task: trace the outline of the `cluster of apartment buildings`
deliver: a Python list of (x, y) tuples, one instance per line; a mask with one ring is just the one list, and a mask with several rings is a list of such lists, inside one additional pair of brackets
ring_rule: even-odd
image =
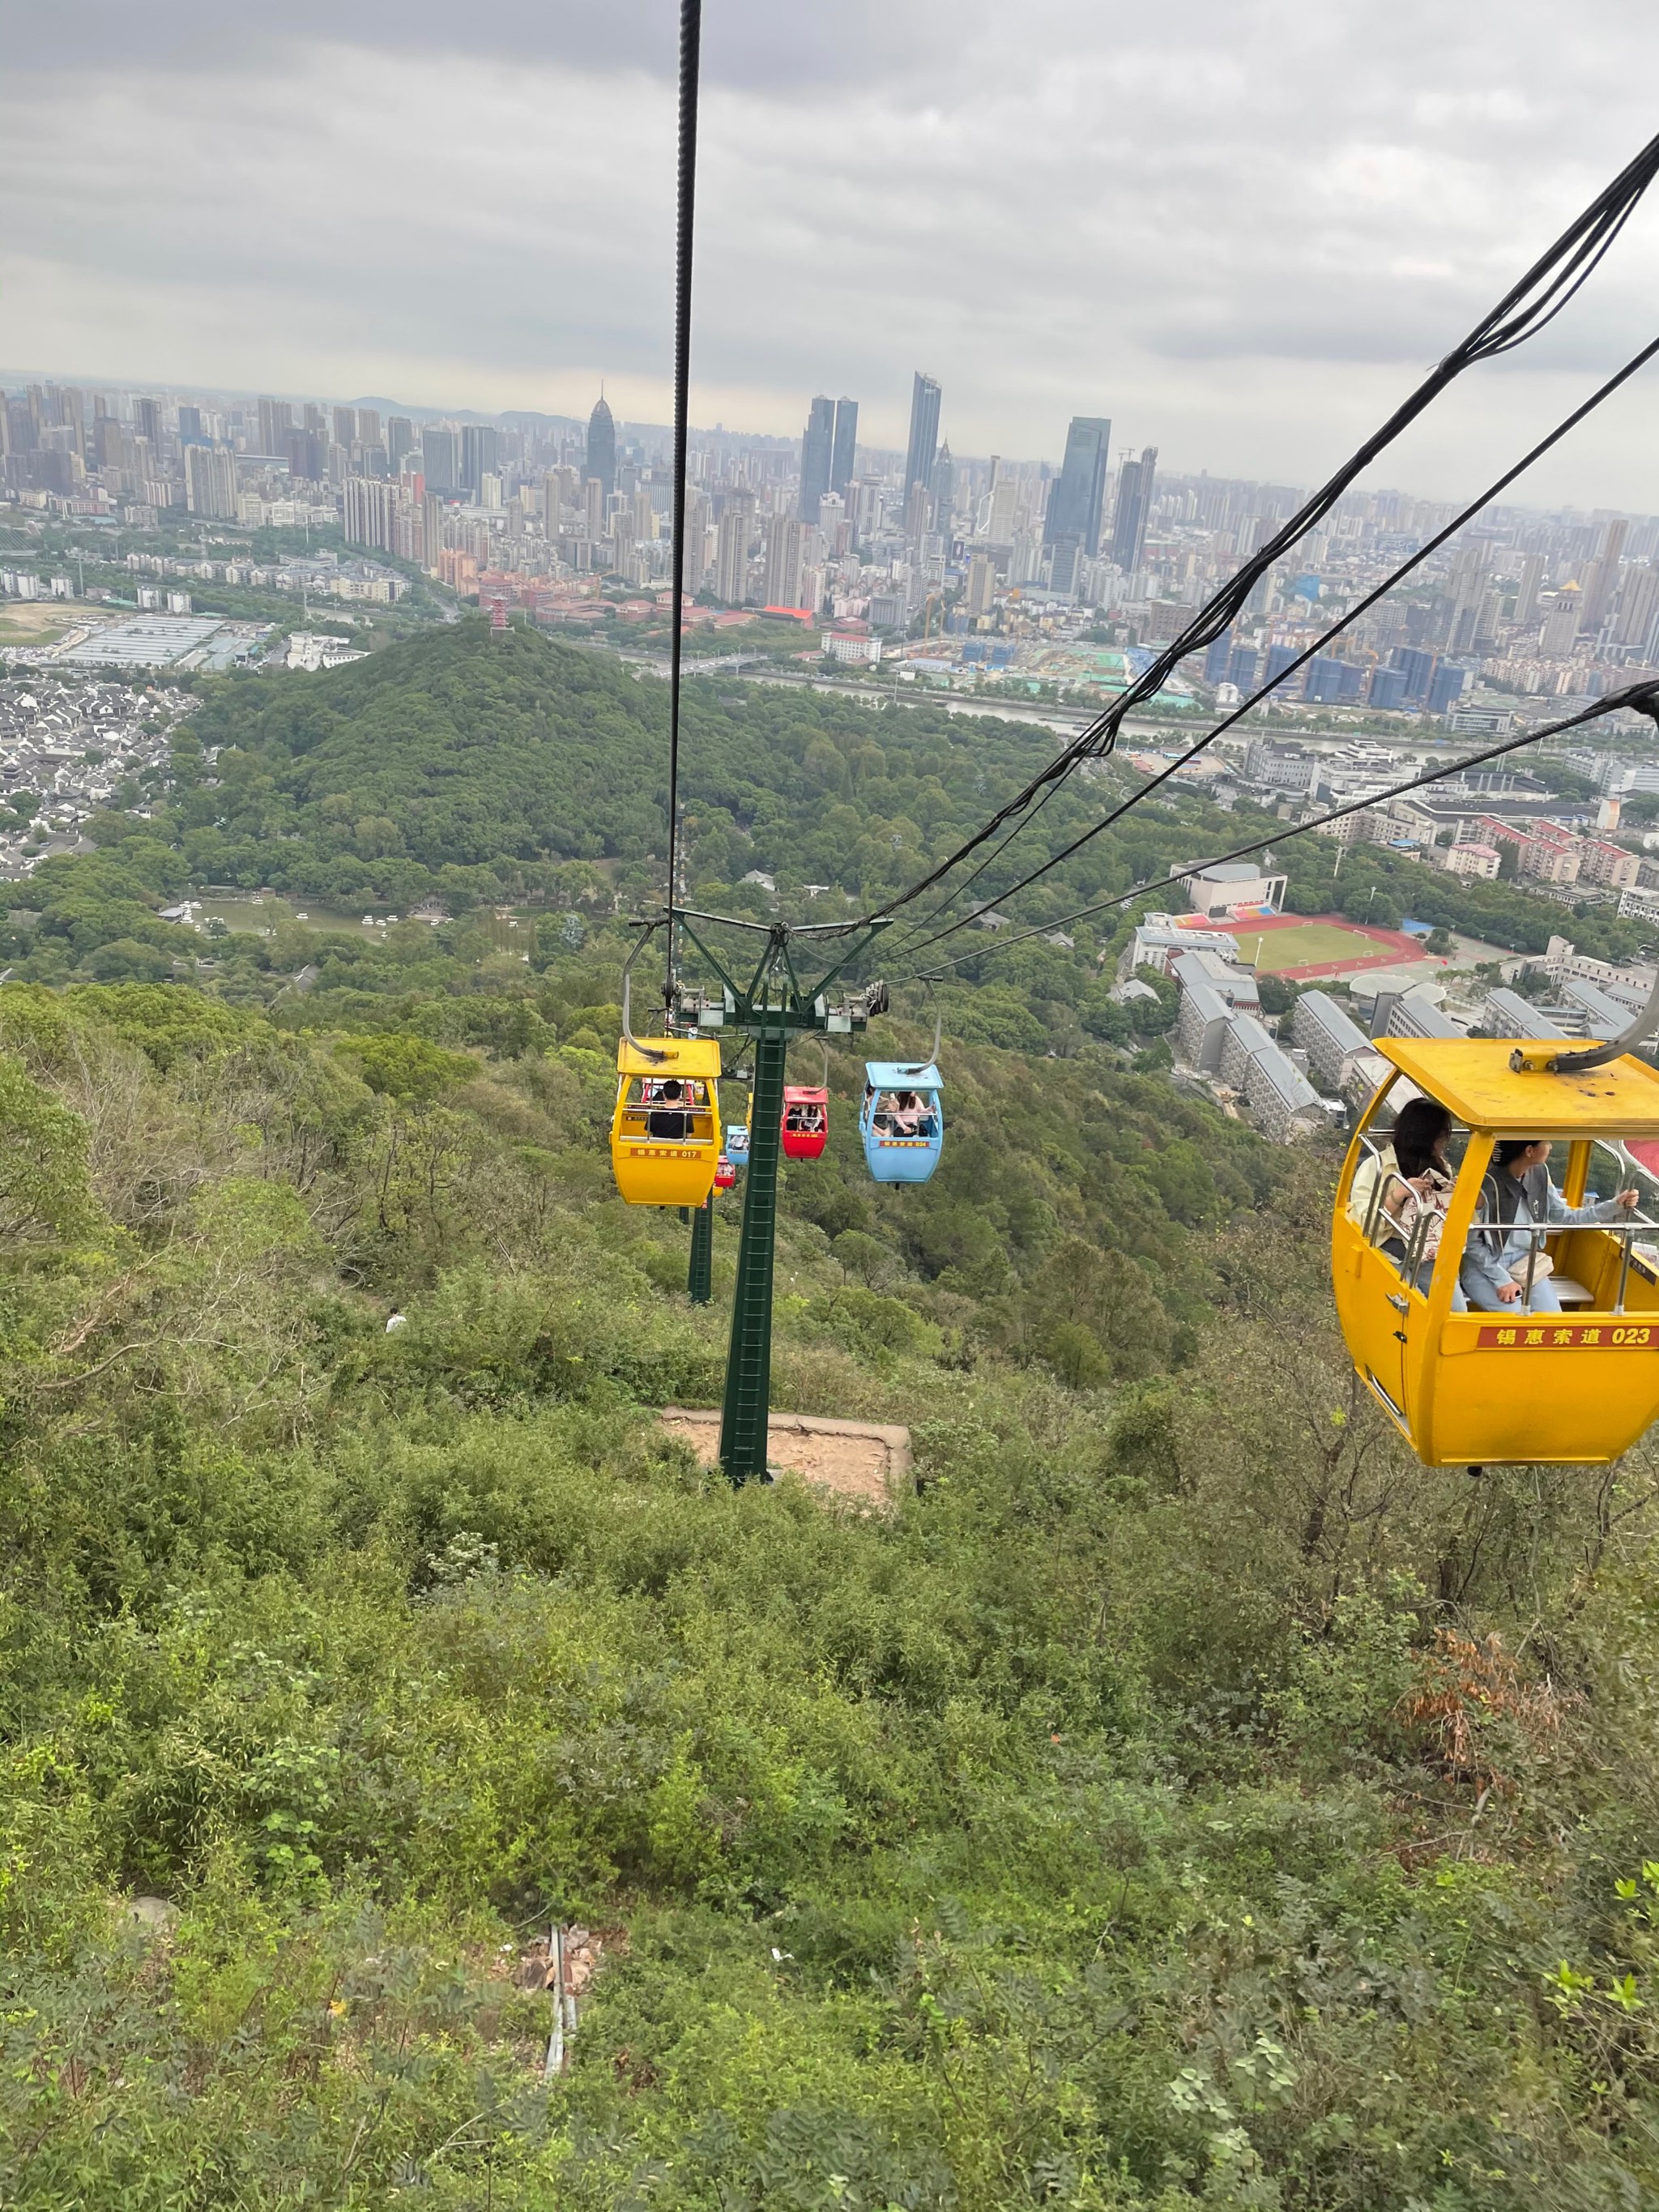
[(1147, 969), (1175, 980), (1181, 992), (1174, 1034), (1176, 1073), (1204, 1083), (1229, 1107), (1242, 1103), (1270, 1139), (1289, 1144), (1362, 1109), (1388, 1070), (1376, 1041), (1387, 1037), (1607, 1038), (1619, 1033), (1647, 1000), (1655, 979), (1652, 968), (1620, 968), (1577, 954), (1570, 940), (1553, 936), (1536, 971), (1546, 989), (1535, 999), (1504, 985), (1485, 989), (1475, 1005), (1456, 1004), (1446, 983), (1395, 970), (1375, 970), (1350, 979), (1345, 1005), (1332, 990), (1303, 990), (1285, 1022), (1262, 1017), (1256, 975), (1240, 957), (1234, 933), (1194, 928), (1189, 917), (1150, 913), (1138, 924), (1117, 964), (1116, 993), (1124, 1000), (1152, 990), (1139, 977)]

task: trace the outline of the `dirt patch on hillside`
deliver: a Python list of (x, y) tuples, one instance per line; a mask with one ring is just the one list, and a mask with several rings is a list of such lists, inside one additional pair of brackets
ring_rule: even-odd
[[(911, 1477), (912, 1464), (909, 1432), (905, 1427), (775, 1412), (769, 1419), (768, 1460), (773, 1471), (793, 1473), (813, 1486), (872, 1510), (890, 1510)], [(663, 1428), (690, 1443), (704, 1466), (718, 1462), (720, 1415), (717, 1410), (665, 1408), (659, 1417)]]

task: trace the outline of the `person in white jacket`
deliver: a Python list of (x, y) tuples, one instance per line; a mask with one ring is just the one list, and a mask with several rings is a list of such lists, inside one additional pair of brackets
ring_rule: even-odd
[[(1475, 1220), (1460, 1268), (1460, 1281), (1470, 1305), (1480, 1310), (1500, 1313), (1522, 1309), (1536, 1312), (1559, 1312), (1562, 1305), (1550, 1278), (1538, 1228), (1579, 1226), (1611, 1221), (1637, 1206), (1638, 1192), (1631, 1187), (1604, 1200), (1573, 1208), (1566, 1203), (1547, 1169), (1552, 1145), (1544, 1139), (1505, 1139), (1498, 1141), (1476, 1206)], [(1529, 1304), (1525, 1299), (1529, 1254), (1537, 1246)]]

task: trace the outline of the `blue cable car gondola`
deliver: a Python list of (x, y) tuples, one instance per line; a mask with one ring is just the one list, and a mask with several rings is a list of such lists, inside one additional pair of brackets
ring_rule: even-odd
[(872, 1061), (866, 1063), (866, 1090), (859, 1123), (867, 1167), (876, 1182), (886, 1183), (921, 1183), (932, 1178), (942, 1154), (944, 1129), (941, 1077), (932, 1059), (923, 1065)]

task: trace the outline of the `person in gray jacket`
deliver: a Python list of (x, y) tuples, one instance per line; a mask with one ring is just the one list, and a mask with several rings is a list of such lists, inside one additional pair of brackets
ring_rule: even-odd
[[(1476, 1206), (1474, 1228), (1460, 1267), (1460, 1281), (1471, 1307), (1486, 1311), (1560, 1312), (1560, 1301), (1547, 1272), (1541, 1239), (1527, 1233), (1536, 1226), (1568, 1227), (1611, 1221), (1634, 1208), (1639, 1194), (1632, 1187), (1606, 1200), (1577, 1207), (1567, 1206), (1547, 1168), (1552, 1148), (1547, 1139), (1507, 1139), (1498, 1141)], [(1529, 1304), (1525, 1295), (1528, 1255), (1534, 1243), (1539, 1247)]]

